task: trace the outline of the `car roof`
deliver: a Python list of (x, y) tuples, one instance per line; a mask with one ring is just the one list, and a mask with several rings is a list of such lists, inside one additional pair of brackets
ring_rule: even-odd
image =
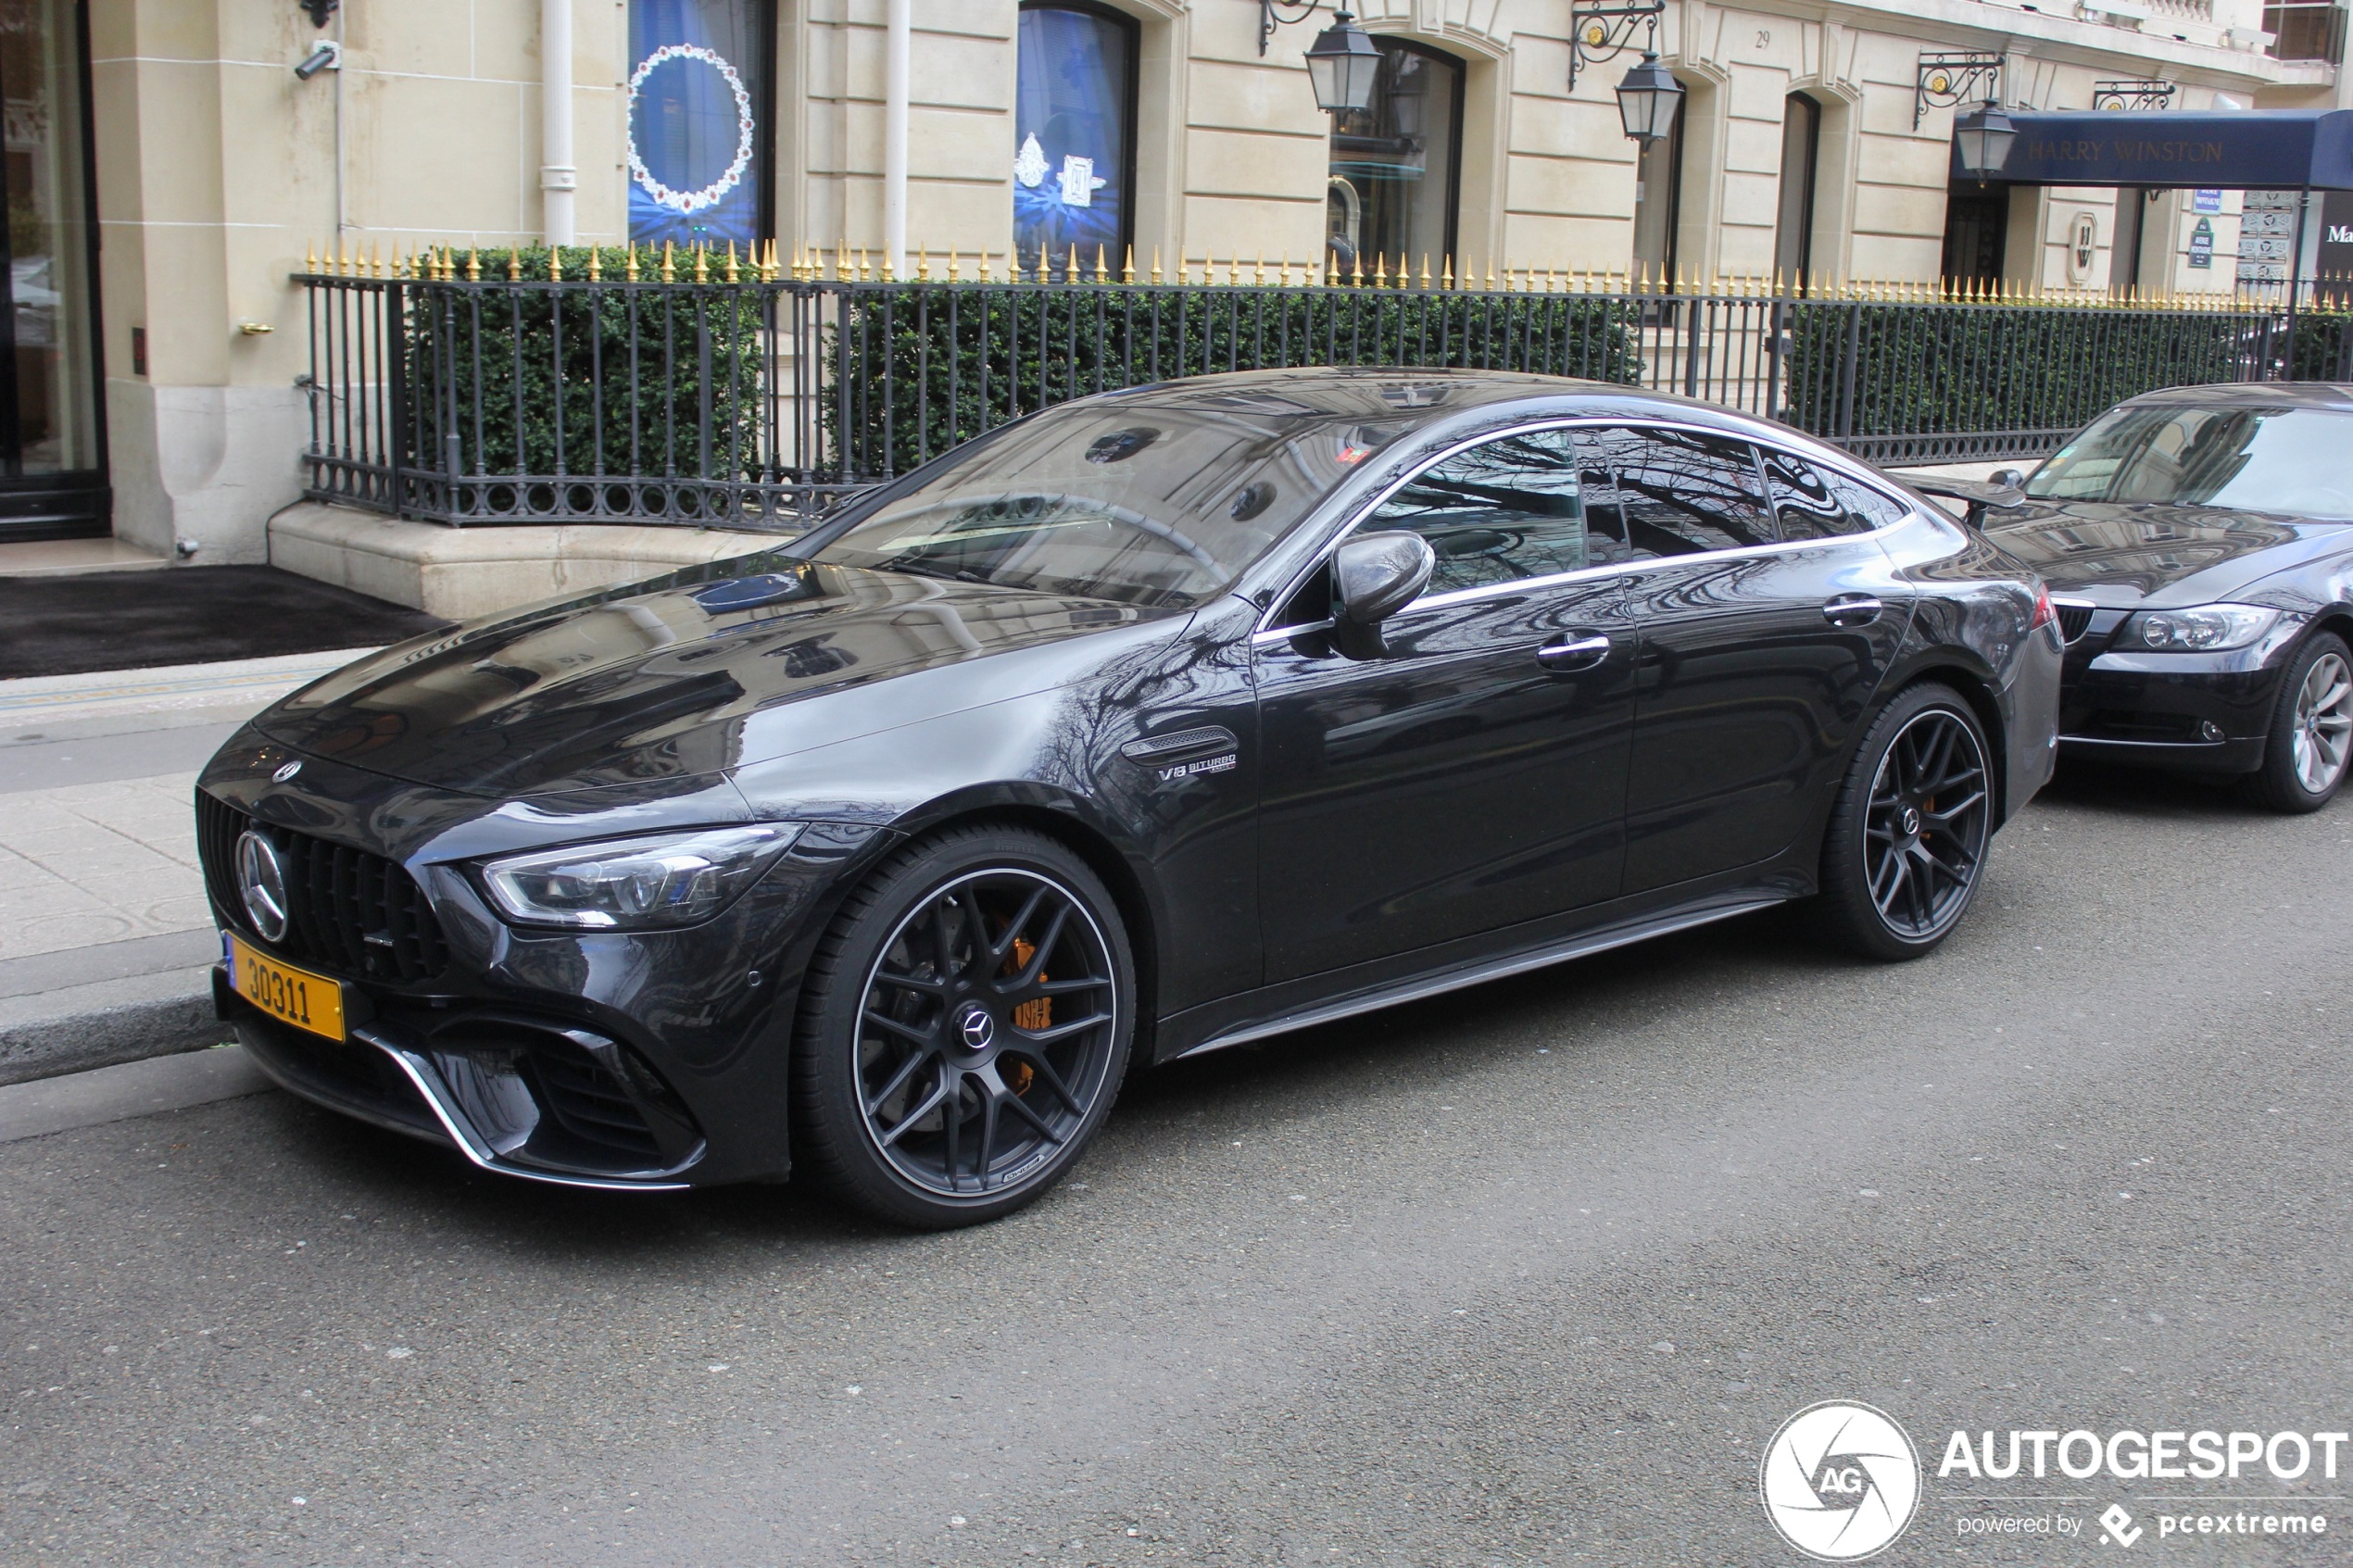
[(2290, 408), (2331, 411), (2353, 411), (2353, 384), (2311, 382), (2260, 382), (2203, 384), (2171, 387), (2125, 399), (2119, 407), (2176, 406), (2223, 407), (2251, 405), (2272, 408)]
[(1618, 383), (1504, 370), (1385, 367), (1299, 367), (1220, 373), (1152, 383), (1103, 394), (1088, 402), (1302, 418), (1309, 422), (1387, 420), (1424, 410), (1427, 420), (1517, 403), (1545, 403), (1567, 412), (1624, 413), (1704, 420), (1731, 430), (1768, 429), (1770, 422), (1694, 399)]

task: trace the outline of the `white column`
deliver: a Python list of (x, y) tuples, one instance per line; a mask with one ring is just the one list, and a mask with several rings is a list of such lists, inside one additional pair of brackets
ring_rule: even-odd
[(885, 148), (884, 158), (884, 251), (897, 277), (907, 277), (907, 192), (909, 163), (910, 90), (912, 0), (888, 0), (887, 18)]
[(540, 170), (544, 235), (549, 245), (569, 245), (577, 242), (575, 198), (578, 173), (574, 163), (573, 56), (573, 0), (541, 0), (542, 114), (543, 161)]

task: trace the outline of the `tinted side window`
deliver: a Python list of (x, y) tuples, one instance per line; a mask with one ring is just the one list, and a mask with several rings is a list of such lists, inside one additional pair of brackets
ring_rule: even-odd
[(1597, 530), (1610, 530), (1624, 543), (1626, 559), (1642, 559), (1767, 544), (1774, 538), (1765, 495), (1751, 449), (1746, 443), (1682, 431), (1619, 427), (1585, 431), (1585, 469), (1595, 481), (1607, 477), (1608, 496), (1589, 495)]
[(1760, 448), (1772, 500), (1779, 534), (1784, 540), (1816, 539), (1867, 531), (1877, 525), (1853, 512), (1831, 477), (1795, 455), (1768, 448)]
[(1417, 474), (1359, 525), (1359, 532), (1399, 530), (1418, 533), (1429, 542), (1438, 558), (1428, 592), (1441, 593), (1580, 570), (1590, 564), (1574, 443), (1566, 431), (1541, 431), (1502, 438), (1465, 450)]

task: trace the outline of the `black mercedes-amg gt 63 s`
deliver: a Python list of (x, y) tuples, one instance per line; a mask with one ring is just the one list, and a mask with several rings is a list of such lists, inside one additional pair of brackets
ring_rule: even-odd
[(641, 1191), (806, 1173), (893, 1221), (941, 1227), (1004, 1214), (1062, 1177), (1099, 1129), (1129, 1067), (1213, 1050), (1794, 899), (1856, 950), (1896, 960), (1934, 948), (1970, 906), (1994, 832), (2052, 768), (2061, 644), (2039, 583), (2007, 555), (1879, 474), (1786, 428), (1628, 389), (1505, 374), (1314, 370), (1222, 376), (1099, 395), (1040, 413), (949, 452), (776, 550), (483, 621), (373, 655), (271, 707), (203, 771), (195, 806), (225, 953), (215, 992), (251, 1053), (293, 1092), (522, 1178)]
[(2102, 416), (2025, 481), (2026, 507), (1982, 513), (1995, 541), (2034, 567), (2050, 584), (2067, 641), (2061, 744), (2063, 756), (2241, 779), (2253, 799), (2278, 811), (2317, 810), (2345, 784), (2353, 736), (2353, 388), (2322, 384), (2253, 383), (2171, 389), (2131, 400)]

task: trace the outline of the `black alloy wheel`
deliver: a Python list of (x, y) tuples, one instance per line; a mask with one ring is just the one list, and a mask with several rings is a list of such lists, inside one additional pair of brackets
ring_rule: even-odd
[(1904, 691), (1874, 721), (1853, 762), (1832, 811), (1824, 847), (1819, 911), (1830, 935), (1849, 949), (1883, 961), (1919, 957), (1935, 948), (1957, 924), (1976, 895), (1994, 825), (1993, 779), (1980, 723), (1965, 700), (1948, 687), (1925, 683)]
[(991, 1219), (1032, 1200), (1063, 1174), (1100, 1126), (1118, 1091), (1134, 1030), (1132, 961), (1114, 902), (1085, 861), (1055, 841), (1019, 829), (955, 829), (900, 851), (849, 899), (811, 968), (796, 1064), (797, 1154), (849, 1200), (900, 1223), (939, 1228)]
[(2263, 765), (2245, 782), (2247, 793), (2259, 805), (2285, 813), (2307, 813), (2323, 808), (2344, 786), (2353, 757), (2353, 650), (2334, 633), (2324, 632), (2309, 638), (2286, 663), (2268, 731)]

